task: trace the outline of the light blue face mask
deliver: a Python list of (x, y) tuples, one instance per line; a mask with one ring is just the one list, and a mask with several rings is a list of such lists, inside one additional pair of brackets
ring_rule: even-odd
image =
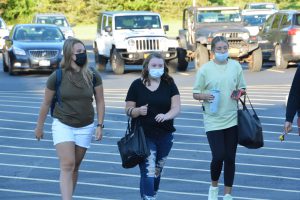
[(153, 68), (152, 70), (152, 67), (149, 71), (150, 76), (153, 78), (159, 78), (163, 75), (164, 71), (164, 68)]
[(229, 55), (228, 52), (222, 53), (215, 52), (215, 59), (220, 62), (224, 62), (228, 59)]

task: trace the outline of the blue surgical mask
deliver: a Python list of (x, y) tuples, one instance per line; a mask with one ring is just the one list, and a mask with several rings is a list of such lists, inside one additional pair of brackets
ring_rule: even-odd
[(224, 62), (228, 59), (229, 55), (228, 52), (222, 53), (215, 52), (215, 59), (220, 62)]
[(160, 78), (164, 73), (164, 68), (151, 68), (150, 70), (149, 68), (149, 73), (152, 78)]

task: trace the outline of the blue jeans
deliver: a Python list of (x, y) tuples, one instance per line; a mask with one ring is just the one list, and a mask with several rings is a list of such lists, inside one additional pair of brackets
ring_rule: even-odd
[(168, 155), (170, 151), (173, 144), (173, 134), (168, 134), (153, 138), (146, 137), (146, 141), (150, 149), (150, 156), (143, 162), (139, 164), (140, 172), (141, 176), (140, 181), (140, 194), (142, 199), (149, 200), (155, 200), (155, 196), (159, 188), (160, 180), (162, 171)]

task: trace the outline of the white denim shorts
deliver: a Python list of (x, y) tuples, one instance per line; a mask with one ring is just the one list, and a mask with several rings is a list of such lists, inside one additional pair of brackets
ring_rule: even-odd
[(79, 128), (75, 128), (62, 123), (57, 119), (53, 118), (52, 129), (52, 133), (53, 141), (54, 145), (64, 142), (73, 142), (80, 147), (89, 148), (92, 140), (93, 135), (95, 132), (95, 127), (93, 123), (87, 126)]

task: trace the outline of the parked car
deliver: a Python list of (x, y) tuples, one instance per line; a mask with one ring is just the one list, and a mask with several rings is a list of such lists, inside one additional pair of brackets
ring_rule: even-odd
[(9, 31), (6, 25), (6, 24), (2, 18), (0, 18), (0, 48), (1, 52), (5, 43), (5, 41), (4, 37), (9, 35)]
[(169, 28), (167, 25), (163, 25), (159, 14), (154, 12), (138, 11), (106, 11), (99, 13), (97, 25), (97, 34), (93, 44), (93, 47), (95, 55), (95, 62), (99, 70), (104, 70), (109, 59), (110, 60), (112, 69), (115, 74), (123, 74), (125, 70), (125, 65), (138, 65), (142, 64), (145, 58), (152, 52), (160, 52), (166, 60), (169, 70), (174, 71), (177, 67), (177, 53), (176, 49), (178, 45), (175, 39), (172, 40), (165, 35)]
[(244, 10), (249, 9), (267, 9), (278, 10), (278, 8), (276, 4), (271, 2), (258, 2), (254, 3), (247, 3), (244, 8)]
[(255, 36), (258, 35), (259, 31), (259, 29), (264, 23), (269, 16), (276, 12), (277, 12), (277, 10), (269, 9), (248, 9), (242, 11), (242, 15), (243, 21), (245, 25), (245, 28), (249, 30), (251, 36)]
[(287, 68), (289, 62), (296, 62), (300, 61), (300, 11), (294, 10), (281, 10), (276, 13), (270, 16), (266, 21), (263, 27), (258, 36), (259, 45), (262, 50), (264, 60), (275, 60), (276, 66), (279, 68), (283, 69)]
[(74, 37), (74, 32), (72, 29), (72, 27), (65, 16), (65, 15), (58, 13), (46, 13), (42, 14), (36, 14), (33, 18), (32, 23), (47, 24), (54, 24), (58, 26), (62, 31), (65, 37), (66, 38), (70, 37)]
[(189, 60), (195, 60), (195, 68), (198, 69), (206, 62), (213, 58), (211, 50), (211, 41), (216, 36), (223, 36), (228, 40), (229, 46), (229, 56), (241, 62), (247, 62), (250, 70), (253, 71), (260, 71), (262, 66), (262, 55), (261, 50), (258, 45), (256, 37), (251, 37), (249, 32), (243, 25), (239, 7), (233, 7), (218, 6), (214, 7), (189, 7), (183, 10), (183, 28), (179, 30), (179, 34), (178, 41), (179, 45), (178, 52), (178, 66), (181, 66), (183, 72), (186, 68)]
[(58, 66), (62, 58), (62, 50), (65, 38), (61, 30), (56, 25), (28, 24), (20, 24), (14, 26), (10, 33), (10, 35), (5, 37), (5, 44), (2, 51), (3, 57), (3, 72), (9, 72), (10, 75), (14, 75), (18, 71), (43, 70), (51, 71), (55, 70)]

